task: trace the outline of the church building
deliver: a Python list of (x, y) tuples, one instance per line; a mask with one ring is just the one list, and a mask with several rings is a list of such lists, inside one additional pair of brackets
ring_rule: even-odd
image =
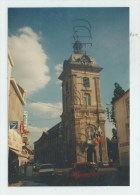
[(63, 109), (62, 118), (62, 123), (64, 136), (64, 140), (69, 147), (67, 148), (68, 152), (67, 160), (70, 161), (83, 162), (88, 161), (92, 162), (107, 161), (107, 151), (105, 131), (105, 119), (104, 110), (101, 103), (100, 84), (100, 72), (102, 69), (96, 62), (94, 58), (83, 53), (82, 50), (82, 43), (78, 40), (73, 44), (74, 52), (69, 59), (64, 61), (63, 67), (63, 71), (59, 77), (62, 82)]
[[(61, 117), (61, 123), (55, 126), (55, 131), (52, 127), (45, 135), (46, 139), (43, 138), (43, 142), (47, 142), (44, 144), (46, 147), (46, 156), (45, 161), (48, 162), (57, 164), (57, 162), (61, 160), (56, 158), (62, 156), (62, 164), (67, 164), (69, 165), (75, 162), (108, 162), (107, 149), (105, 130), (105, 118), (104, 109), (101, 102), (100, 83), (100, 73), (102, 69), (96, 62), (92, 56), (87, 55), (85, 51), (83, 53), (83, 44), (77, 37), (73, 45), (73, 53), (70, 58), (64, 61), (63, 66), (63, 70), (59, 77), (62, 82), (62, 97), (63, 109)], [(53, 150), (54, 158), (46, 158), (51, 154), (47, 154), (47, 151)], [(42, 144), (40, 138), (39, 141), (35, 142), (35, 148), (37, 148), (37, 144)], [(51, 131), (55, 132), (52, 139), (52, 135)], [(57, 147), (54, 146), (57, 144)], [(57, 149), (62, 148), (59, 150)]]

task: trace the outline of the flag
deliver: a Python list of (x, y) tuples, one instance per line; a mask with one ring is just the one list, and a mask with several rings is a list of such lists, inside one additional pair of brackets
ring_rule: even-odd
[(100, 127), (99, 125), (98, 132), (100, 136), (103, 136), (103, 133), (101, 128)]
[(99, 135), (96, 139), (99, 144), (101, 141), (101, 139)]

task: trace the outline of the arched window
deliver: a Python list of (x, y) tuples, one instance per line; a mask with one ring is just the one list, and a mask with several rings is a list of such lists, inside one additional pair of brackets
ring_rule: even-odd
[(83, 86), (86, 87), (90, 87), (90, 85), (89, 78), (87, 77), (83, 77)]
[(85, 93), (84, 96), (84, 105), (91, 105), (91, 97), (89, 93)]

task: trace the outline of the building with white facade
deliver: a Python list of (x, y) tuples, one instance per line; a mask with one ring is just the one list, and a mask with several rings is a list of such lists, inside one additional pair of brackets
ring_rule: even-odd
[(10, 182), (18, 178), (19, 171), (19, 167), (27, 162), (28, 162), (29, 154), (23, 152), (23, 146), (26, 144), (23, 142), (22, 131), (24, 130), (23, 119), (23, 111), (25, 103), (25, 91), (22, 87), (18, 85), (15, 79), (11, 77), (12, 68), (14, 65), (10, 51), (8, 51), (8, 166), (9, 182)]

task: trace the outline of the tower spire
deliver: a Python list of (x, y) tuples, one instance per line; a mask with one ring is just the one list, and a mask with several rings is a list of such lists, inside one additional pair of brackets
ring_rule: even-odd
[[(86, 46), (88, 45), (92, 46), (92, 40), (91, 31), (91, 27), (88, 21), (83, 19), (77, 19), (76, 21), (75, 19), (75, 24), (73, 28), (73, 38), (75, 42), (73, 44), (74, 53), (79, 54), (86, 54)], [(84, 50), (83, 48), (84, 45)]]

